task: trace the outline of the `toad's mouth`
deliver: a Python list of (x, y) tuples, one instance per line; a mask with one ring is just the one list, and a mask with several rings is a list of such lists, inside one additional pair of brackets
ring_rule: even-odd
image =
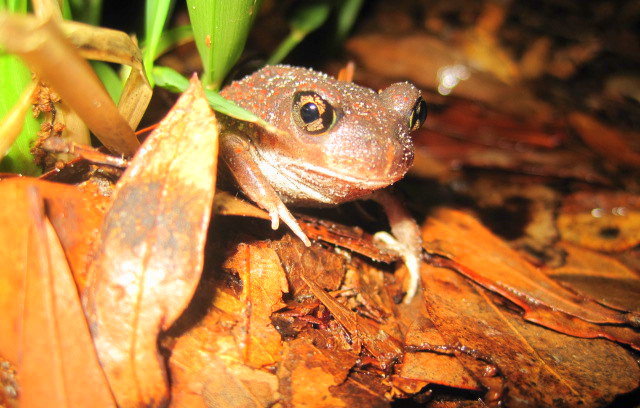
[(371, 191), (386, 187), (393, 183), (402, 177), (385, 176), (383, 178), (359, 177), (308, 163), (303, 163), (291, 162), (286, 168), (297, 175), (300, 180), (326, 180), (327, 183), (337, 182), (341, 182), (349, 184), (353, 186), (357, 189), (362, 189)]
[(255, 152), (254, 158), (263, 173), (285, 202), (306, 206), (312, 206), (326, 204), (335, 204), (364, 197), (374, 191), (388, 186), (398, 180), (403, 174), (391, 175), (381, 178), (360, 177), (313, 164), (306, 161), (278, 154), (261, 152)]

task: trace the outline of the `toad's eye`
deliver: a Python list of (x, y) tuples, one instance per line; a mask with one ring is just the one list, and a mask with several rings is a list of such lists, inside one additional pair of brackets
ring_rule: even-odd
[(419, 97), (416, 102), (412, 110), (409, 122), (410, 131), (414, 131), (420, 128), (426, 119), (427, 115), (427, 107), (426, 103), (422, 97)]
[(293, 114), (296, 124), (308, 133), (314, 135), (318, 135), (327, 131), (332, 127), (336, 120), (336, 114), (334, 109), (328, 102), (315, 92), (309, 91), (302, 91), (295, 94), (293, 101)]

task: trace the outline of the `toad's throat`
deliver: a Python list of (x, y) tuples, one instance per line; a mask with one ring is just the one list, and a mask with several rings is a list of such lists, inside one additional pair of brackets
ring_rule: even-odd
[(396, 181), (396, 178), (388, 177), (381, 179), (369, 179), (357, 177), (339, 172), (296, 159), (270, 152), (258, 152), (254, 149), (254, 159), (271, 184), (285, 203), (303, 206), (318, 206), (335, 204), (353, 200), (367, 195), (376, 190), (386, 187)]

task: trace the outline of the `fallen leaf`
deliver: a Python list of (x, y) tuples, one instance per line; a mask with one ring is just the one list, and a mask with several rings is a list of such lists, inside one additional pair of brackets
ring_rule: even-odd
[[(630, 353), (618, 345), (602, 340), (589, 340), (564, 335), (523, 321), (518, 314), (495, 303), (492, 296), (481, 288), (468, 282), (458, 274), (447, 269), (424, 265), (423, 270), (424, 291), (429, 311), (435, 325), (448, 344), (465, 347), (491, 361), (498, 369), (506, 390), (505, 405), (511, 407), (535, 407), (604, 406), (618, 395), (634, 389), (640, 380), (640, 369)], [(481, 383), (496, 377), (483, 376), (484, 363), (467, 355), (457, 355)]]
[(102, 228), (98, 252), (90, 267), (89, 284), (83, 298), (99, 357), (117, 401), (120, 407), (161, 406), (168, 400), (168, 393), (164, 362), (157, 348), (157, 335), (169, 327), (187, 306), (199, 281), (203, 263), (203, 254), (215, 187), (217, 144), (216, 121), (206, 101), (199, 81), (194, 78), (188, 91), (184, 93), (168, 115), (147, 139), (116, 186), (112, 205), (107, 214)]
[[(404, 354), (403, 360), (398, 374), (401, 378), (418, 381), (419, 389), (403, 389), (409, 393), (415, 393), (428, 384), (435, 384), (475, 391), (481, 391), (481, 386), (459, 361), (455, 356), (435, 353), (409, 353)], [(447, 344), (432, 321), (426, 308), (421, 308), (416, 311), (405, 337), (405, 346), (418, 346), (422, 344), (441, 345)], [(421, 293), (416, 303), (422, 305), (425, 301)]]
[(23, 189), (25, 200), (21, 204), (26, 207), (31, 221), (23, 227), (29, 234), (26, 254), (26, 269), (16, 269), (5, 271), (25, 278), (23, 291), (17, 290), (11, 295), (20, 316), (18, 367), (20, 378), (20, 406), (25, 407), (76, 407), (80, 406), (115, 407), (115, 402), (98, 361), (73, 278), (60, 243), (53, 227), (44, 214), (44, 204), (36, 186), (28, 186)]
[[(590, 152), (565, 149), (557, 149), (541, 151), (534, 149), (525, 149), (507, 148), (513, 142), (508, 142), (507, 146), (487, 146), (473, 138), (465, 138), (425, 128), (412, 134), (416, 140), (416, 164), (417, 168), (411, 171), (430, 176), (429, 169), (420, 164), (422, 160), (433, 161), (440, 166), (445, 166), (454, 170), (462, 168), (496, 170), (500, 170), (535, 176), (566, 179), (575, 179), (590, 183), (611, 184), (610, 180), (603, 176), (594, 165)], [(566, 163), (573, 163), (567, 167)]]
[(283, 398), (283, 406), (288, 407), (348, 407), (347, 402), (341, 399), (339, 395), (334, 395), (334, 388), (345, 381), (352, 367), (356, 362), (355, 356), (344, 353), (340, 353), (336, 350), (327, 350), (314, 345), (312, 339), (308, 336), (303, 336), (295, 340), (286, 343), (282, 362), (279, 367), (277, 374), (280, 380), (280, 392)]
[(278, 400), (278, 380), (275, 374), (245, 366), (241, 345), (233, 334), (232, 317), (213, 308), (200, 322), (176, 339), (171, 351), (170, 359), (172, 396), (170, 407), (196, 408), (201, 407), (270, 407)]
[[(385, 262), (392, 262), (398, 258), (394, 255), (385, 251), (374, 244), (372, 235), (368, 234), (356, 227), (348, 227), (334, 222), (330, 222), (307, 216), (296, 214), (296, 218), (300, 224), (301, 228), (309, 238), (322, 241), (348, 249), (374, 260)], [(216, 194), (214, 201), (214, 213), (227, 216), (242, 216), (258, 218), (268, 221), (271, 219), (267, 212), (248, 202), (238, 198), (226, 192), (221, 191)]]
[(324, 289), (331, 290), (338, 290), (346, 272), (346, 260), (345, 256), (327, 251), (319, 251), (315, 250), (314, 246), (307, 248), (299, 239), (286, 235), (283, 239), (277, 242), (274, 247), (287, 274), (292, 294), (295, 298), (311, 293), (311, 291), (303, 279), (303, 275)]
[(455, 262), (459, 271), (485, 287), (504, 296), (525, 310), (525, 316), (540, 303), (552, 308), (593, 323), (620, 324), (630, 323), (625, 315), (602, 306), (591, 300), (585, 299), (568, 291), (525, 260), (506, 243), (497, 237), (471, 216), (462, 212), (443, 208), (439, 210), (426, 220), (423, 229), (423, 241), (428, 252), (443, 256)]
[(561, 267), (544, 270), (548, 275), (574, 290), (607, 306), (619, 310), (640, 313), (640, 278), (636, 273), (617, 260), (606, 255), (564, 242), (557, 244), (567, 253), (565, 264)]
[(565, 198), (559, 211), (557, 223), (562, 239), (587, 248), (605, 251), (621, 251), (632, 248), (640, 243), (640, 196), (619, 191), (615, 192), (580, 191)]
[[(419, 32), (404, 35), (372, 33), (353, 37), (346, 42), (346, 49), (364, 68), (380, 77), (393, 78), (406, 78), (421, 88), (438, 89), (442, 82), (440, 73), (444, 70), (462, 67), (467, 75), (451, 91), (452, 95), (479, 101), (492, 107), (525, 118), (537, 117), (545, 122), (553, 116), (549, 105), (537, 99), (524, 87), (510, 86), (500, 80), (492, 73), (479, 71), (473, 68), (461, 49), (453, 48), (450, 43), (425, 33)], [(387, 62), (396, 61), (392, 65)]]
[(569, 122), (576, 130), (578, 134), (587, 145), (596, 153), (615, 163), (637, 168), (640, 167), (640, 152), (634, 150), (630, 142), (632, 140), (637, 140), (640, 135), (636, 134), (624, 134), (620, 131), (614, 128), (607, 126), (593, 118), (583, 113), (575, 112), (570, 114), (568, 118)]
[(304, 275), (300, 275), (302, 279), (310, 288), (312, 292), (327, 308), (335, 318), (349, 334), (350, 338), (360, 340), (366, 349), (376, 358), (377, 362), (383, 369), (387, 369), (389, 365), (398, 359), (402, 354), (402, 350), (400, 341), (392, 337), (381, 328), (380, 325), (353, 312), (347, 309), (324, 291), (316, 284)]
[(254, 368), (273, 365), (279, 361), (282, 348), (281, 336), (271, 323), (271, 313), (286, 306), (281, 297), (288, 291), (288, 283), (276, 252), (264, 243), (258, 243), (254, 245), (239, 245), (236, 254), (228, 259), (222, 267), (237, 275), (243, 281), (243, 289), (238, 301), (243, 306), (240, 320), (236, 323), (243, 333), (236, 334), (242, 338), (244, 344), (243, 351), (245, 364)]

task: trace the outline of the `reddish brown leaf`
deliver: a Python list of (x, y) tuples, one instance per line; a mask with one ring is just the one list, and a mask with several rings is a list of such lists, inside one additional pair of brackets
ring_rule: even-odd
[(603, 124), (589, 116), (578, 112), (575, 112), (569, 115), (569, 122), (575, 129), (585, 143), (588, 144), (595, 153), (599, 154), (613, 162), (629, 166), (640, 167), (640, 152), (635, 151), (629, 142), (634, 139), (637, 140), (639, 135), (635, 134), (624, 135), (619, 131)]
[(280, 335), (271, 322), (271, 314), (275, 311), (282, 308), (286, 305), (282, 300), (282, 294), (288, 292), (288, 283), (276, 252), (264, 243), (260, 243), (253, 245), (239, 245), (236, 254), (227, 260), (223, 267), (236, 273), (243, 282), (243, 290), (236, 305), (232, 309), (242, 310), (237, 329), (244, 331), (242, 334), (235, 332), (242, 338), (244, 359), (248, 366), (256, 368), (272, 365), (279, 361), (282, 348), (282, 341)]
[[(81, 283), (86, 272), (87, 259), (96, 229), (102, 218), (101, 205), (103, 198), (85, 194), (75, 187), (56, 183), (52, 183), (34, 179), (16, 177), (0, 181), (0, 193), (4, 201), (0, 215), (1, 219), (0, 240), (8, 244), (0, 246), (0, 254), (7, 265), (13, 266), (16, 271), (25, 271), (27, 232), (25, 226), (31, 223), (30, 215), (25, 211), (26, 205), (25, 190), (31, 186), (36, 186), (40, 195), (46, 200), (47, 214), (53, 225), (64, 249), (76, 282)], [(16, 364), (16, 352), (12, 346), (17, 344), (15, 336), (19, 326), (18, 315), (12, 315), (13, 305), (16, 301), (15, 293), (22, 293), (24, 284), (24, 276), (19, 273), (0, 274), (0, 310), (3, 310), (3, 317), (0, 321), (0, 332), (4, 334), (0, 338), (0, 352), (12, 363)]]
[[(298, 214), (296, 217), (302, 229), (309, 238), (326, 242), (349, 249), (372, 259), (383, 262), (393, 262), (397, 257), (381, 249), (373, 243), (373, 237), (356, 227), (349, 227), (335, 223), (323, 221), (315, 218)], [(245, 216), (263, 219), (269, 222), (270, 218), (267, 212), (226, 192), (217, 192), (214, 201), (214, 212), (221, 215), (236, 216)]]
[(243, 358), (236, 339), (228, 333), (224, 333), (225, 329), (219, 325), (220, 312), (211, 312), (200, 324), (178, 339), (172, 351), (170, 362), (172, 377), (172, 398), (170, 407), (198, 408), (211, 407), (271, 407), (279, 397), (277, 393), (278, 383), (276, 375), (257, 369), (253, 369), (243, 364)]
[(347, 403), (338, 395), (334, 394), (336, 386), (343, 384), (356, 360), (355, 356), (336, 350), (329, 350), (316, 346), (308, 335), (286, 343), (285, 352), (277, 373), (280, 380), (280, 392), (283, 398), (283, 407), (346, 407)]
[[(535, 176), (576, 179), (592, 183), (610, 184), (610, 180), (600, 174), (593, 164), (593, 157), (589, 152), (560, 149), (541, 151), (530, 149), (525, 150), (513, 148), (506, 148), (500, 144), (496, 146), (488, 146), (472, 138), (462, 138), (455, 134), (449, 135), (442, 132), (425, 128), (415, 132), (416, 142), (416, 167), (412, 171), (422, 175), (430, 176), (433, 172), (429, 167), (434, 165), (447, 168), (456, 169), (467, 167), (496, 170), (495, 169)], [(425, 161), (428, 165), (421, 163)], [(443, 168), (438, 171), (443, 172)]]
[(308, 248), (297, 238), (286, 234), (283, 239), (276, 243), (274, 247), (286, 271), (292, 294), (297, 297), (312, 293), (308, 285), (303, 281), (302, 276), (303, 275), (312, 280), (323, 289), (330, 290), (338, 290), (346, 272), (346, 261), (344, 256), (327, 251), (320, 251), (314, 246)]
[(199, 80), (193, 79), (189, 90), (183, 94), (167, 117), (145, 142), (120, 180), (101, 232), (99, 251), (91, 265), (88, 290), (85, 295), (87, 312), (99, 357), (120, 407), (146, 406), (153, 407), (160, 406), (168, 399), (168, 394), (164, 363), (157, 350), (157, 335), (168, 328), (188, 304), (199, 280), (203, 263), (203, 251), (214, 193), (217, 146), (217, 132), (215, 119), (206, 101)]
[(5, 266), (0, 271), (0, 308), (2, 315), (0, 322), (0, 355), (16, 368), (18, 364), (19, 354), (19, 339), (21, 334), (22, 308), (20, 299), (24, 296), (26, 280), (28, 241), (28, 227), (32, 222), (27, 205), (27, 185), (21, 178), (2, 180), (0, 184), (0, 194), (3, 198), (3, 204), (0, 209), (0, 256)]
[[(454, 356), (426, 352), (424, 353), (405, 353), (399, 375), (404, 379), (412, 379), (423, 386), (413, 389), (403, 388), (404, 392), (415, 393), (428, 384), (436, 384), (465, 389), (479, 391), (481, 386), (465, 368)], [(433, 323), (426, 308), (419, 308), (405, 337), (405, 343), (409, 346), (418, 346), (422, 344), (443, 345), (447, 344)], [(424, 299), (421, 293), (416, 304), (424, 305)]]
[(597, 250), (610, 251), (621, 251), (632, 248), (640, 243), (640, 196), (622, 192), (603, 192), (586, 191), (576, 193), (565, 198), (557, 219), (557, 225), (563, 239), (581, 246)]
[(79, 407), (83, 406), (106, 407), (116, 406), (98, 361), (76, 288), (62, 248), (51, 223), (45, 218), (42, 200), (35, 186), (26, 188), (26, 202), (22, 202), (29, 210), (31, 221), (24, 229), (30, 231), (26, 254), (26, 270), (15, 269), (12, 273), (25, 274), (26, 280), (23, 293), (16, 291), (13, 295), (14, 307), (23, 308), (20, 325), (19, 346), (20, 404), (24, 407)]
[(552, 132), (548, 130), (549, 126), (542, 123), (527, 123), (517, 119), (511, 115), (507, 115), (489, 109), (485, 106), (465, 100), (454, 101), (442, 112), (437, 112), (429, 117), (427, 124), (430, 129), (447, 135), (456, 136), (461, 139), (487, 146), (499, 147), (511, 150), (520, 150), (524, 147), (534, 147), (550, 149), (559, 147), (562, 141), (566, 140), (568, 135), (557, 124)]
[(619, 310), (640, 313), (640, 277), (634, 272), (617, 260), (606, 255), (593, 251), (575, 246), (565, 242), (557, 245), (565, 250), (567, 254), (565, 263), (562, 267), (544, 270), (547, 274), (577, 292), (596, 300), (602, 304)]
[[(428, 305), (433, 321), (447, 343), (466, 347), (485, 357), (498, 367), (500, 375), (506, 386), (507, 392), (504, 398), (508, 407), (537, 407), (604, 406), (617, 395), (634, 389), (640, 380), (640, 370), (631, 354), (615, 344), (602, 340), (589, 340), (568, 336), (524, 322), (517, 314), (496, 304), (486, 291), (470, 283), (458, 274), (447, 269), (425, 266), (423, 270), (423, 282)], [(481, 372), (486, 365), (468, 356), (458, 355), (461, 360), (476, 376), (482, 384), (493, 377), (484, 377)]]
[(521, 256), (472, 217), (460, 211), (441, 209), (428, 218), (423, 228), (423, 238), (427, 251), (446, 257), (454, 263), (457, 270), (487, 288), (504, 296), (525, 310), (525, 316), (540, 303), (552, 308), (593, 323), (623, 324), (629, 322), (624, 314), (606, 308), (591, 300), (585, 299), (570, 292), (547, 276), (537, 268), (525, 261)]
[[(351, 38), (346, 45), (347, 50), (369, 71), (386, 78), (406, 78), (421, 88), (437, 90), (441, 86), (438, 73), (445, 67), (453, 67), (460, 64), (460, 59), (452, 50), (451, 44), (447, 44), (442, 40), (423, 32), (404, 35), (372, 33)], [(453, 95), (479, 101), (501, 110), (522, 117), (541, 117), (546, 120), (551, 117), (551, 110), (549, 105), (536, 99), (525, 87), (507, 85), (492, 74), (465, 67), (469, 76), (451, 90)], [(387, 62), (394, 61), (393, 65)]]
[[(253, 368), (268, 365), (272, 368), (281, 358), (283, 344), (280, 335), (272, 325), (270, 319), (272, 312), (285, 305), (281, 300), (283, 292), (287, 290), (287, 283), (278, 256), (263, 241), (251, 244), (240, 244), (234, 247), (232, 254), (213, 276), (205, 276), (199, 295), (193, 300), (190, 310), (201, 308), (206, 311), (206, 315), (177, 339), (172, 351), (170, 361), (172, 384), (172, 407), (217, 406), (271, 406), (277, 398), (277, 380), (273, 374)], [(232, 287), (228, 285), (230, 278), (237, 284)]]
[(349, 310), (339, 303), (332, 297), (325, 292), (316, 284), (305, 276), (301, 274), (301, 277), (309, 286), (314, 295), (321, 301), (349, 334), (352, 339), (359, 339), (365, 347), (377, 360), (381, 367), (386, 368), (389, 364), (401, 356), (402, 352), (399, 341), (391, 336), (382, 329), (380, 325)]

